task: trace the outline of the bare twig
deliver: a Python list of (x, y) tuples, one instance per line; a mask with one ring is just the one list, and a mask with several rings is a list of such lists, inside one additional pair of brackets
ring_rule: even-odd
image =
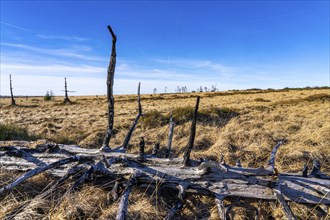
[(129, 144), (131, 137), (138, 122), (140, 117), (141, 117), (142, 113), (142, 108), (140, 100), (140, 83), (139, 81), (138, 88), (138, 92), (137, 96), (138, 95), (137, 99), (138, 105), (138, 114), (135, 119), (126, 136), (122, 145), (122, 147), (125, 151), (126, 150)]

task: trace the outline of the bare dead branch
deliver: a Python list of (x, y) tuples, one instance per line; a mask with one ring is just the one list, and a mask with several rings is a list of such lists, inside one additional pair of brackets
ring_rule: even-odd
[(127, 185), (124, 191), (120, 201), (118, 211), (116, 216), (116, 220), (125, 220), (127, 215), (128, 203), (129, 196), (132, 190), (134, 184), (135, 184), (138, 174), (134, 173), (130, 178), (128, 181)]
[(197, 115), (199, 104), (200, 98), (198, 95), (196, 102), (196, 104), (194, 109), (192, 122), (191, 126), (191, 130), (188, 143), (186, 147), (186, 150), (184, 154), (184, 166), (189, 166), (190, 164), (190, 154), (192, 150), (194, 143), (196, 131), (196, 127)]
[(55, 162), (48, 165), (46, 165), (40, 166), (34, 169), (29, 171), (23, 175), (18, 178), (14, 181), (7, 185), (1, 188), (0, 189), (0, 194), (1, 196), (4, 192), (12, 189), (19, 184), (24, 181), (47, 170), (55, 168), (59, 166), (74, 162), (80, 161), (81, 162), (89, 160), (93, 160), (89, 157), (83, 156), (73, 156), (62, 160), (59, 160)]
[(138, 95), (137, 99), (138, 105), (138, 114), (135, 119), (126, 136), (122, 145), (122, 147), (125, 151), (126, 150), (129, 144), (131, 137), (138, 122), (140, 117), (141, 117), (142, 113), (142, 108), (140, 100), (140, 83), (139, 81), (138, 88), (138, 92), (137, 96)]
[(281, 191), (280, 185), (278, 185), (278, 187), (274, 189), (274, 193), (276, 196), (278, 200), (282, 207), (282, 209), (286, 215), (286, 217), (290, 220), (296, 220), (296, 218), (292, 212), (285, 199)]
[(175, 124), (173, 120), (172, 112), (171, 111), (170, 117), (170, 121), (169, 134), (168, 138), (167, 149), (165, 157), (168, 158), (170, 154), (172, 145), (172, 141), (173, 137), (174, 129)]
[(215, 202), (218, 210), (219, 216), (219, 217), (221, 220), (225, 220), (229, 219), (228, 217), (228, 213), (230, 209), (230, 207), (228, 206), (226, 207), (224, 203), (224, 197), (218, 196), (216, 197), (215, 198)]
[(278, 149), (283, 143), (283, 141), (279, 141), (273, 149), (271, 153), (270, 158), (268, 162), (268, 168), (266, 168), (272, 172), (274, 172), (275, 165), (275, 161), (276, 155)]

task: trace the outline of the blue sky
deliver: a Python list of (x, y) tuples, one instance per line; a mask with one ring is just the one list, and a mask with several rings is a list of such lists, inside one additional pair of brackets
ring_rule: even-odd
[(219, 90), (258, 88), (272, 88), (318, 86), (329, 85), (329, 1), (142, 1), (7, 1), (1, 0), (1, 95), (9, 95), (9, 74), (12, 74), (14, 94), (35, 95), (44, 95), (47, 90), (51, 90), (57, 95), (62, 95), (64, 76), (68, 79), (69, 89), (76, 91), (76, 95), (106, 94), (106, 76), (111, 44), (111, 38), (106, 26), (111, 25), (118, 38), (117, 47), (117, 62), (114, 92), (118, 94), (136, 93), (137, 85), (140, 80), (142, 93), (152, 93), (154, 87), (161, 93), (166, 86), (168, 92), (174, 92), (177, 86), (187, 86), (188, 90), (196, 90), (199, 86), (210, 87), (216, 84)]

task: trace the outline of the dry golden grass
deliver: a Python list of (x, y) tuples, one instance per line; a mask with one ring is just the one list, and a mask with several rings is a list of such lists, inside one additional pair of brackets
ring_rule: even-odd
[[(218, 159), (222, 153), (227, 163), (232, 164), (239, 158), (243, 166), (258, 167), (265, 165), (271, 151), (277, 140), (286, 139), (287, 143), (279, 149), (276, 160), (276, 165), (279, 171), (300, 172), (306, 162), (311, 168), (312, 160), (316, 158), (320, 160), (323, 172), (330, 174), (330, 89), (312, 89), (308, 90), (260, 91), (234, 92), (142, 95), (141, 103), (145, 117), (137, 127), (130, 142), (129, 152), (137, 152), (138, 148), (139, 137), (144, 135), (146, 143), (146, 151), (151, 152), (153, 145), (159, 141), (161, 148), (167, 144), (169, 112), (173, 111), (174, 121), (180, 117), (190, 113), (183, 110), (195, 106), (196, 95), (201, 96), (200, 109), (201, 117), (197, 127), (195, 147), (191, 155), (197, 159), (202, 158)], [(105, 97), (71, 97), (73, 104), (66, 105), (62, 104), (63, 97), (56, 97), (54, 101), (44, 101), (43, 97), (31, 98), (16, 98), (17, 107), (10, 107), (9, 99), (2, 99), (0, 105), (0, 125), (14, 125), (26, 128), (32, 139), (36, 136), (54, 141), (58, 143), (76, 144), (87, 148), (100, 148), (106, 128), (107, 118), (107, 103)], [(108, 204), (106, 197), (106, 190), (91, 186), (87, 186), (71, 195), (51, 211), (52, 219), (75, 219), (83, 209), (84, 218), (112, 219), (115, 215), (117, 203)], [(110, 146), (114, 147), (121, 145), (128, 130), (137, 113), (137, 106), (136, 95), (115, 96), (115, 136), (111, 139)], [(162, 218), (170, 207), (159, 199), (148, 197), (139, 191), (134, 191), (130, 201), (129, 216), (133, 219), (153, 219)], [(199, 205), (193, 208), (186, 205), (182, 212), (186, 219), (194, 218), (194, 213), (199, 213), (198, 217), (206, 219), (217, 219), (215, 204), (207, 198), (193, 198), (190, 200)], [(174, 129), (173, 150), (175, 155), (181, 155), (180, 150), (187, 144), (190, 128), (190, 122), (186, 120), (179, 121)], [(9, 196), (5, 200), (0, 202), (0, 214), (10, 212), (8, 204), (15, 206), (24, 200)], [(317, 218), (317, 212), (310, 213), (313, 207), (305, 208), (297, 205), (292, 208), (303, 218)], [(278, 219), (283, 219), (283, 214), (276, 204), (265, 207), (266, 217), (271, 215)], [(243, 217), (250, 214), (246, 211), (235, 217), (235, 219), (248, 219)]]

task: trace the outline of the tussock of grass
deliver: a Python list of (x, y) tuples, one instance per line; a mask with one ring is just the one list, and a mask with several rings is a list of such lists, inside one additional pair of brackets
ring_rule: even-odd
[(154, 110), (143, 115), (140, 122), (143, 128), (152, 128), (164, 126), (168, 121), (168, 118), (162, 114), (158, 111), (156, 110)]
[(61, 202), (59, 206), (56, 206), (51, 214), (51, 219), (95, 219), (101, 215), (102, 211), (106, 208), (107, 202), (107, 196), (108, 192), (101, 188), (94, 186), (85, 186), (80, 190), (73, 193), (65, 197), (64, 201)]
[(307, 102), (305, 101), (311, 102), (322, 101), (322, 102), (326, 101), (330, 101), (330, 96), (329, 94), (321, 93), (319, 94), (315, 94), (307, 96), (307, 97), (295, 99), (287, 100), (280, 101), (275, 103), (275, 105), (297, 105), (303, 102)]
[(319, 101), (317, 100), (326, 101), (330, 101), (330, 95), (325, 93), (320, 93), (322, 94), (316, 94), (308, 96), (305, 98), (303, 99), (309, 101), (311, 102), (312, 101)]

